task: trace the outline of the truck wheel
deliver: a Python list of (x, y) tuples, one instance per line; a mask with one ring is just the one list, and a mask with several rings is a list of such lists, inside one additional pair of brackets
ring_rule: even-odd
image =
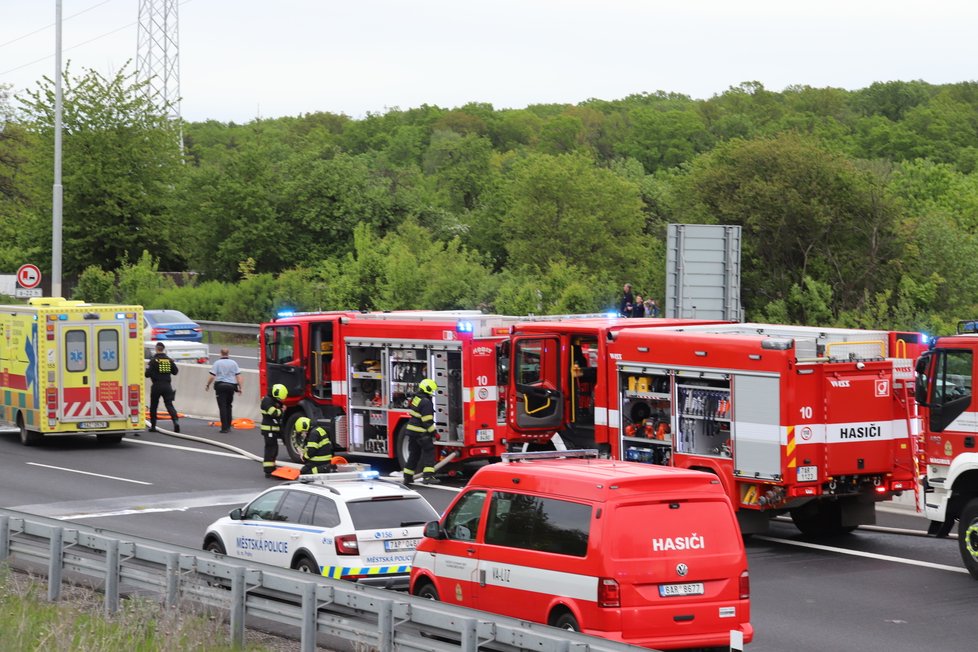
[(17, 423), (19, 430), (20, 440), (23, 446), (33, 446), (38, 444), (41, 440), (42, 436), (38, 433), (27, 429), (22, 414), (18, 414)]
[(965, 506), (959, 518), (958, 540), (960, 553), (965, 567), (974, 579), (978, 579), (978, 498), (972, 498)]
[(303, 464), (302, 454), (304, 446), (304, 438), (297, 433), (295, 429), (295, 424), (297, 420), (305, 415), (302, 411), (297, 411), (287, 420), (280, 435), (286, 450), (292, 462)]
[(403, 425), (398, 428), (395, 440), (395, 449), (396, 459), (399, 466), (402, 469), (406, 468), (409, 455), (409, 443), (410, 439), (405, 427)]
[(850, 533), (855, 530), (857, 526), (842, 526), (842, 505), (837, 501), (813, 501), (800, 508), (790, 512), (792, 520), (801, 533), (807, 536), (831, 536)]

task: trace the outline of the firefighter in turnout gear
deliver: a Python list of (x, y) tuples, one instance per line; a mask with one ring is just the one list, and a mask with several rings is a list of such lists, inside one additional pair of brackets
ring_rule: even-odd
[(177, 412), (173, 404), (175, 393), (171, 383), (171, 377), (178, 374), (179, 370), (174, 361), (166, 355), (164, 342), (156, 342), (156, 354), (150, 359), (145, 372), (145, 377), (151, 379), (150, 408), (150, 432), (156, 432), (157, 414), (160, 399), (162, 398), (166, 409), (172, 421), (173, 428), (176, 433), (180, 432)]
[(262, 416), (261, 433), (264, 440), (263, 470), (266, 478), (271, 477), (272, 472), (276, 470), (276, 459), (278, 451), (278, 441), (284, 409), (283, 401), (288, 395), (288, 389), (283, 384), (274, 384), (269, 392), (261, 401), (260, 408)]
[(419, 466), (421, 466), (421, 475), (417, 481), (423, 484), (438, 484), (439, 482), (435, 476), (434, 461), (434, 443), (435, 427), (432, 397), (437, 389), (435, 381), (426, 377), (419, 384), (419, 392), (410, 400), (409, 407), (410, 419), (406, 426), (408, 437), (408, 460), (403, 472), (404, 483), (408, 485), (413, 483)]
[(296, 422), (295, 427), (296, 431), (305, 435), (305, 446), (303, 456), (304, 466), (300, 469), (300, 474), (312, 474), (331, 473), (336, 470), (332, 462), (333, 456), (333, 445), (325, 429), (320, 426), (312, 427), (310, 418), (300, 417)]

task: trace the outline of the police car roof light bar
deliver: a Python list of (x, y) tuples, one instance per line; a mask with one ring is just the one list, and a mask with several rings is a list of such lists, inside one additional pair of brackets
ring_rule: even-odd
[(543, 451), (512, 453), (502, 453), (501, 458), (504, 463), (509, 463), (517, 461), (575, 458), (595, 458), (599, 457), (599, 451), (596, 449), (578, 449), (574, 450), (554, 451)]
[(362, 470), (360, 471), (338, 472), (322, 474), (303, 474), (298, 477), (298, 481), (306, 483), (329, 484), (334, 482), (347, 481), (370, 480), (375, 480), (379, 478), (379, 472), (375, 470)]

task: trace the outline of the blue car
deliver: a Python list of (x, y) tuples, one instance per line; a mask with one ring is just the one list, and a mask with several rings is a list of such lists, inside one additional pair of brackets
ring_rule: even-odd
[(158, 309), (158, 310), (144, 310), (145, 323), (144, 340), (149, 341), (170, 341), (175, 340), (182, 341), (201, 342), (203, 337), (202, 327), (180, 311), (174, 310)]

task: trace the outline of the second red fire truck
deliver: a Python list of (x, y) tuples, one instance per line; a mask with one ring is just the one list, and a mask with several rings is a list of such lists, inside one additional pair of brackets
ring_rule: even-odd
[(918, 423), (912, 391), (913, 361), (925, 347), (920, 334), (846, 329), (826, 329), (756, 324), (680, 324), (658, 319), (658, 326), (636, 326), (627, 320), (581, 320), (520, 325), (512, 332), (508, 422), (517, 435), (547, 437), (556, 431), (568, 448), (596, 447), (614, 458), (703, 470), (717, 475), (737, 509), (744, 533), (764, 532), (771, 516), (787, 513), (804, 533), (838, 533), (875, 520), (875, 503), (916, 488), (915, 457)]

